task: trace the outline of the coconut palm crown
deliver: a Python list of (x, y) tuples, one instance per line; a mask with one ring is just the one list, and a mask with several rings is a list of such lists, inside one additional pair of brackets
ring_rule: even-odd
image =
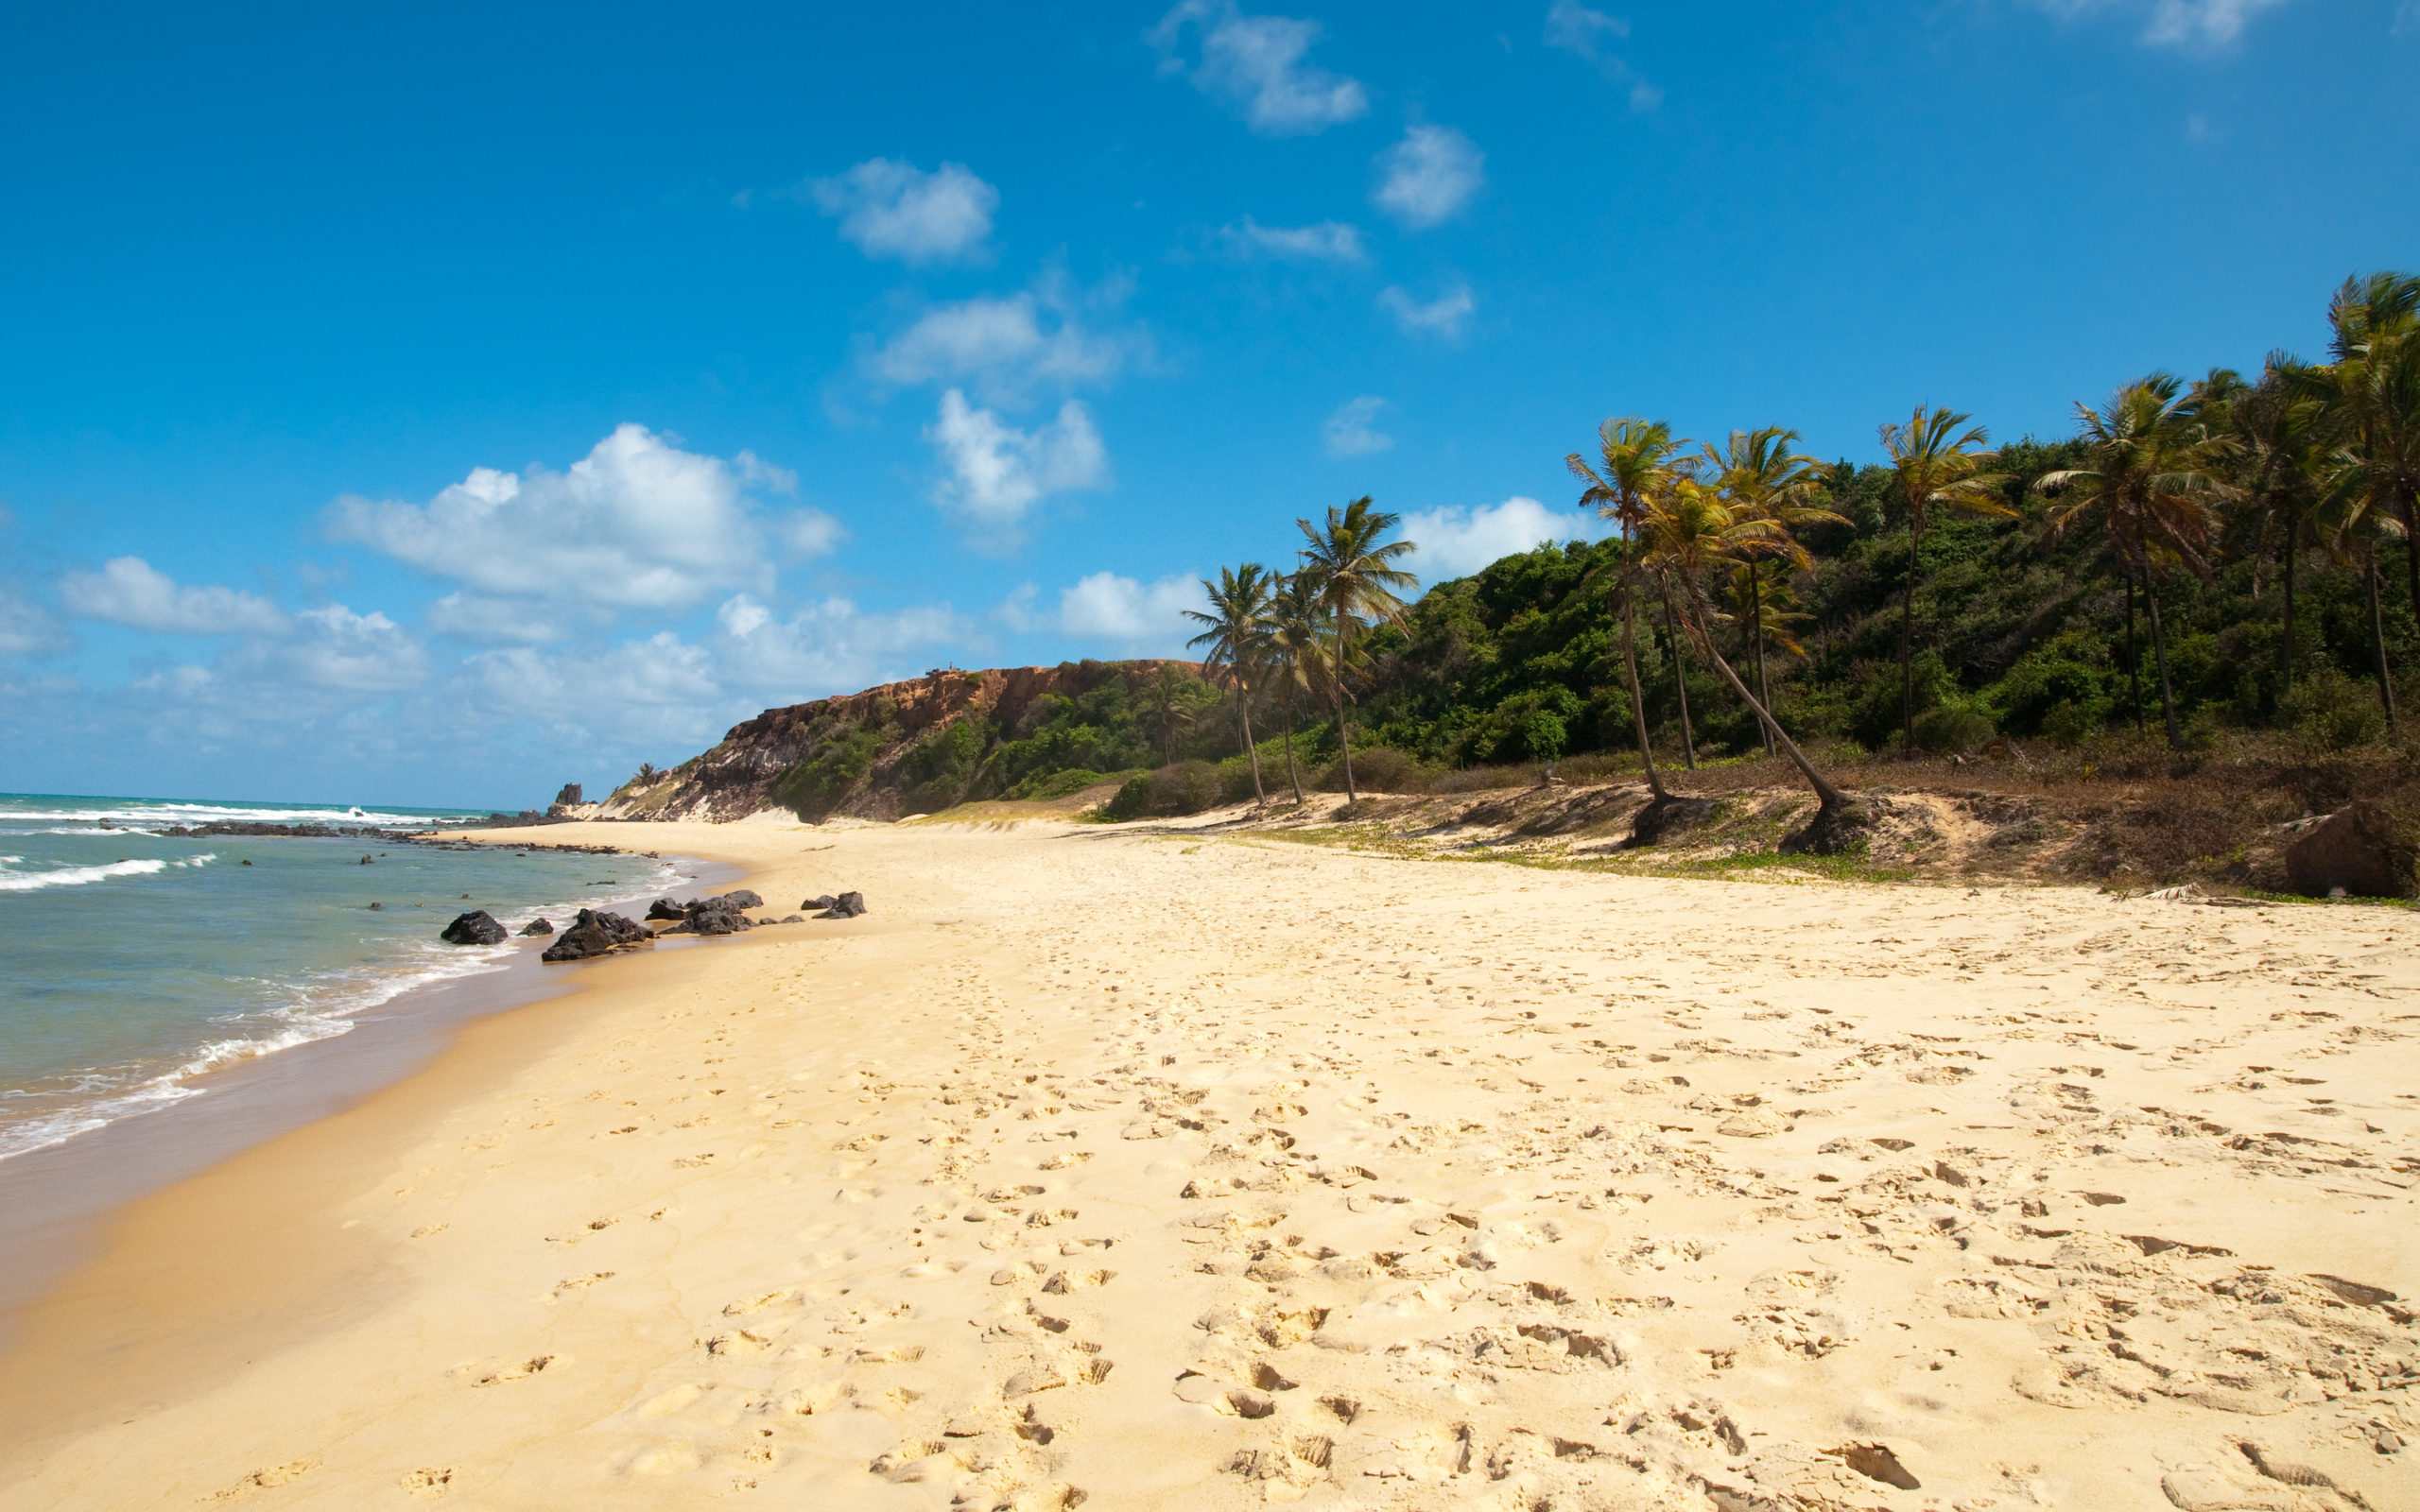
[(1398, 515), (1379, 511), (1366, 494), (1341, 508), (1329, 507), (1322, 526), (1302, 518), (1296, 522), (1306, 541), (1298, 574), (1309, 577), (1334, 636), (1333, 675), (1328, 679), (1337, 715), (1348, 801), (1357, 801), (1352, 772), (1350, 745), (1344, 718), (1344, 672), (1351, 663), (1355, 632), (1375, 623), (1399, 621), (1407, 608), (1398, 594), (1416, 586), (1415, 576), (1393, 565), (1417, 548), (1410, 541), (1383, 539), (1400, 524)]

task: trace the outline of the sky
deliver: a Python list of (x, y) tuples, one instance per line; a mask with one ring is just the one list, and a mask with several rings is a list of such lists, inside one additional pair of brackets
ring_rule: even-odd
[(1876, 461), (1876, 427), (1927, 403), (1969, 411), (2001, 438), (2066, 434), (2074, 406), (2151, 369), (2256, 369), (2272, 349), (2323, 352), (2326, 296), (2345, 276), (2420, 261), (2420, 0), (1938, 0), (1932, 4), (1456, 5), (1182, 0), (1182, 4), (919, 7), (54, 7), (17, 14), (0, 65), (0, 790), (522, 807), (690, 756), (759, 710), (951, 666), (1182, 653), (1202, 576), (1245, 559), (1289, 567), (1301, 519), (1366, 493), (1401, 517), (1426, 582), (1594, 529), (1562, 464), (1611, 415), (1657, 416), (1698, 438), (1779, 422), (1822, 457)]

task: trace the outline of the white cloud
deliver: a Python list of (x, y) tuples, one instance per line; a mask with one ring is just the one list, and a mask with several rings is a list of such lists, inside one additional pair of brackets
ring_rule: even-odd
[(108, 560), (98, 573), (71, 573), (60, 581), (61, 602), (71, 616), (165, 633), (195, 635), (274, 634), (285, 627), (285, 616), (273, 605), (257, 595), (219, 586), (182, 587), (140, 558), (129, 556)]
[(1053, 421), (1030, 432), (1005, 423), (993, 410), (970, 406), (958, 388), (943, 393), (936, 421), (924, 433), (948, 468), (948, 476), (935, 489), (935, 501), (964, 519), (982, 536), (1001, 544), (1013, 542), (1027, 510), (1047, 493), (1105, 485), (1108, 456), (1084, 405), (1072, 399), (1063, 404)]
[(356, 614), (341, 604), (333, 604), (296, 614), (294, 635), (266, 653), (304, 683), (322, 688), (354, 692), (389, 692), (416, 685), (427, 676), (426, 657), (420, 645), (382, 612)]
[(1548, 46), (1571, 53), (1594, 65), (1608, 80), (1629, 84), (1629, 102), (1634, 112), (1650, 112), (1662, 102), (1664, 91), (1639, 77), (1628, 61), (1610, 50), (1612, 44), (1630, 36), (1629, 21), (1577, 4), (1575, 0), (1555, 0), (1548, 12), (1544, 38)]
[(840, 176), (814, 180), (808, 192), (824, 214), (840, 219), (839, 233), (870, 256), (897, 258), (912, 265), (978, 257), (991, 232), (1000, 193), (963, 165), (945, 162), (933, 173), (925, 173), (909, 163), (878, 158), (856, 165)]
[(1175, 53), (1188, 26), (1200, 28), (1200, 61), (1187, 75), (1199, 89), (1239, 109), (1254, 132), (1268, 136), (1309, 134), (1360, 116), (1367, 109), (1367, 95), (1357, 81), (1307, 64), (1305, 56), (1322, 32), (1317, 22), (1285, 17), (1246, 15), (1230, 0), (1182, 0), (1146, 37), (1164, 56), (1162, 73), (1187, 72)]
[(838, 520), (821, 510), (806, 507), (777, 518), (772, 523), (773, 531), (784, 551), (795, 560), (829, 554), (847, 533)]
[(1327, 220), (1299, 227), (1263, 227), (1247, 215), (1240, 223), (1222, 228), (1220, 234), (1234, 249), (1246, 254), (1259, 253), (1290, 259), (1358, 264), (1366, 259), (1360, 230), (1349, 224)]
[(557, 639), (563, 631), (554, 616), (542, 608), (518, 600), (494, 598), (458, 591), (431, 603), (426, 613), (428, 627), (435, 632), (480, 642), (505, 642), (542, 643)]
[(58, 648), (69, 644), (65, 633), (42, 608), (6, 586), (0, 586), (0, 656), (13, 656)]
[(1160, 578), (1148, 586), (1105, 570), (1089, 576), (1061, 593), (1060, 627), (1064, 633), (1079, 637), (1174, 650), (1189, 638), (1184, 611), (1201, 607), (1202, 586), (1195, 575), (1179, 574)]
[(972, 632), (946, 605), (912, 606), (892, 613), (867, 613), (846, 598), (834, 597), (804, 608), (786, 621), (744, 593), (720, 605), (716, 617), (724, 641), (719, 649), (722, 680), (735, 687), (761, 689), (786, 698), (800, 696), (792, 690), (852, 691), (912, 673), (929, 662), (925, 657), (907, 658), (911, 651), (956, 643)]
[[(2187, 52), (2206, 54), (2221, 51), (2238, 41), (2254, 16), (2283, 4), (2287, 0), (2153, 0), (2139, 41), (2145, 45), (2169, 47)], [(2031, 0), (2036, 8), (2063, 21), (2106, 10), (2139, 10), (2137, 0)]]
[(734, 467), (716, 457), (683, 452), (640, 425), (625, 423), (562, 473), (533, 464), (525, 476), (480, 467), (422, 506), (345, 496), (331, 509), (330, 529), (337, 539), (357, 541), (399, 560), (457, 580), (480, 593), (585, 605), (606, 610), (682, 607), (728, 588), (768, 588), (772, 575), (764, 536)]
[(1042, 288), (1007, 298), (980, 297), (935, 307), (872, 355), (871, 366), (875, 375), (890, 383), (972, 382), (989, 402), (1015, 403), (1039, 383), (1063, 388), (1113, 380), (1130, 360), (1149, 349), (1141, 332), (1096, 333), (1082, 322), (1086, 309), (1115, 305), (1126, 296), (1127, 284), (1117, 280), (1080, 301), (1058, 281), (1046, 281)]
[(1484, 156), (1468, 136), (1455, 129), (1426, 124), (1409, 126), (1403, 139), (1380, 154), (1376, 161), (1383, 177), (1372, 196), (1373, 203), (1412, 230), (1435, 226), (1460, 210), (1482, 185)]
[(1346, 402), (1322, 423), (1322, 432), (1325, 455), (1340, 458), (1368, 455), (1392, 448), (1395, 438), (1372, 428), (1379, 412), (1389, 406), (1383, 397), (1364, 395)]
[(1450, 507), (1410, 514), (1404, 521), (1404, 536), (1419, 546), (1409, 565), (1425, 581), (1435, 582), (1474, 573), (1505, 556), (1530, 551), (1543, 541), (1595, 539), (1605, 530), (1603, 523), (1586, 515), (1550, 507), (1534, 499), (1516, 495), (1496, 505), (1469, 507)]
[(2281, 0), (2158, 0), (2142, 40), (2148, 44), (2173, 46), (2193, 50), (2209, 50), (2226, 46), (2238, 39), (2252, 17), (2285, 1)]
[(1476, 303), (1466, 285), (1458, 285), (1452, 290), (1426, 304), (1416, 301), (1398, 286), (1390, 286), (1379, 293), (1379, 303), (1395, 317), (1400, 328), (1408, 334), (1433, 332), (1447, 338), (1459, 337), (1465, 318), (1473, 312)]

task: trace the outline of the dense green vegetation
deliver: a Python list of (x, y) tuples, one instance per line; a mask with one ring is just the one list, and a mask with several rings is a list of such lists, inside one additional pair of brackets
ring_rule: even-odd
[[(1080, 695), (1040, 698), (1010, 730), (965, 720), (929, 733), (896, 764), (904, 802), (926, 810), (969, 798), (1059, 796), (1113, 775), (1128, 778), (1110, 812), (1122, 817), (1304, 791), (1488, 785), (1473, 768), (1561, 761), (1657, 773), (1761, 749), (1794, 760), (1828, 812), (1843, 802), (1811, 756), (1971, 752), (2004, 738), (2072, 747), (2111, 730), (2148, 730), (2180, 750), (2208, 747), (2230, 731), (2286, 731), (2332, 751), (2397, 739), (2396, 712), (2420, 692), (2420, 279), (2382, 274), (2346, 284), (2331, 301), (2332, 351), (2324, 364), (2273, 355), (2256, 377), (2219, 369), (2189, 385), (2156, 372), (2078, 412), (2076, 435), (1992, 446), (1984, 428), (1944, 407), (1884, 427), (1876, 457), (1824, 462), (1796, 453), (1797, 433), (1773, 425), (1700, 446), (1638, 418), (1611, 421), (1570, 467), (1618, 535), (1601, 541), (1545, 543), (1403, 603), (1405, 543), (1368, 498), (1299, 524), (1305, 541), (1290, 574), (1245, 563), (1204, 584), (1204, 678), (1172, 664), (1081, 663)], [(828, 808), (866, 775), (884, 743), (879, 730), (821, 730), (779, 795), (805, 814)]]

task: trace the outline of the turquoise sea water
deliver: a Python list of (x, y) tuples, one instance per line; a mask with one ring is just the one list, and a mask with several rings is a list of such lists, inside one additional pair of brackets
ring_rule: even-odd
[(676, 862), (635, 856), (451, 850), (359, 839), (170, 838), (159, 830), (216, 820), (420, 828), (454, 813), (416, 809), (0, 795), (0, 1160), (207, 1091), (211, 1069), (347, 1032), (353, 1017), (421, 984), (496, 971), (513, 947), (450, 947), (436, 935), (457, 913), (483, 907), (514, 930), (535, 916), (564, 923), (578, 907), (656, 896), (681, 877)]

